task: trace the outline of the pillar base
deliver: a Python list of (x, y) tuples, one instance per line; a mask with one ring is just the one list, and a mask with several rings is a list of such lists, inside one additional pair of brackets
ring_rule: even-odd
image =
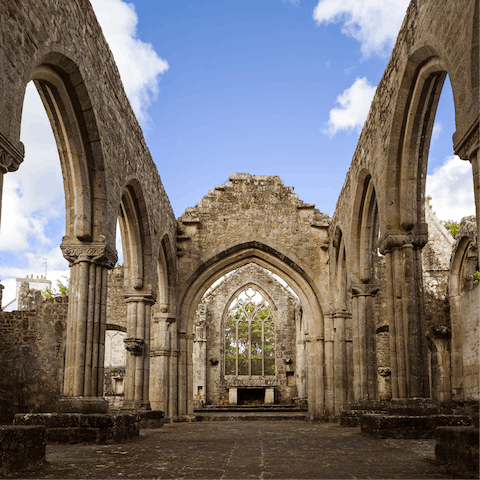
[(411, 398), (395, 398), (391, 400), (387, 409), (388, 415), (411, 415), (415, 416), (426, 415), (435, 415), (439, 413), (439, 404), (430, 398), (416, 397)]
[(63, 397), (58, 400), (53, 409), (57, 413), (85, 413), (83, 414), (99, 413), (104, 414), (108, 412), (109, 404), (107, 400), (102, 397), (89, 397), (80, 396), (76, 397)]
[(144, 411), (148, 411), (152, 410), (151, 406), (149, 401), (124, 401), (122, 408), (122, 410), (129, 410)]

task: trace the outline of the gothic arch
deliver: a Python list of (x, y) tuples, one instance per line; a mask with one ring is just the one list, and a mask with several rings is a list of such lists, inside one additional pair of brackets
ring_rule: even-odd
[(393, 209), (388, 212), (387, 226), (397, 229), (401, 228), (408, 231), (418, 224), (424, 222), (424, 200), (425, 180), (429, 146), (437, 105), (446, 75), (446, 65), (431, 47), (423, 47), (413, 54), (407, 62), (402, 80), (397, 94), (396, 105), (391, 128), (387, 163), (388, 169), (391, 173), (387, 178), (387, 198)]
[(87, 241), (106, 233), (101, 221), (102, 215), (106, 207), (106, 199), (103, 155), (93, 110), (87, 88), (76, 64), (70, 59), (59, 53), (50, 53), (31, 71), (30, 80), (34, 81), (47, 113), (56, 141), (63, 173), (67, 217), (66, 228), (66, 236), (72, 239)]
[[(185, 332), (185, 366), (191, 364), (192, 346), (186, 341), (192, 337), (193, 319), (199, 302), (212, 283), (230, 271), (238, 268), (248, 263), (254, 263), (273, 272), (288, 283), (300, 299), (306, 324), (305, 331), (307, 335), (307, 349), (311, 353), (306, 355), (310, 362), (307, 366), (309, 373), (308, 377), (309, 405), (309, 416), (318, 417), (325, 415), (324, 390), (324, 344), (323, 337), (324, 327), (321, 294), (303, 269), (285, 255), (272, 247), (258, 242), (249, 242), (232, 246), (204, 262), (190, 278), (189, 285), (180, 304), (178, 327), (180, 332)], [(191, 370), (186, 367), (187, 384), (185, 390), (179, 389), (179, 415), (193, 413), (193, 399)], [(179, 375), (183, 374), (179, 367)]]
[(149, 217), (146, 208), (142, 190), (138, 181), (135, 180), (128, 183), (123, 192), (120, 203), (118, 216), (121, 233), (124, 256), (125, 274), (125, 278), (128, 283), (128, 290), (132, 289), (140, 291), (144, 289), (149, 289), (154, 292), (154, 287), (156, 283), (156, 274), (154, 270), (155, 263), (152, 258), (152, 246)]

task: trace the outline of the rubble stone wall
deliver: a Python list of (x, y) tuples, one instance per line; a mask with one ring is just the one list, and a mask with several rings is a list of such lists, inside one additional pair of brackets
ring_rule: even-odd
[(60, 395), (63, 383), (64, 351), (68, 302), (68, 296), (45, 300), (37, 310), (28, 311), (0, 312), (0, 398), (0, 421), (12, 420), (14, 412), (38, 412), (54, 403)]

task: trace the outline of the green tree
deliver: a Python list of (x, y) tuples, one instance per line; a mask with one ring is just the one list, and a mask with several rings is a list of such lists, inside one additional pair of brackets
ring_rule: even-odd
[(67, 297), (69, 294), (69, 279), (66, 277), (62, 277), (66, 279), (64, 284), (61, 280), (57, 280), (57, 286), (52, 289), (48, 289), (48, 288), (44, 291), (44, 295), (46, 299), (54, 298), (59, 297)]
[(455, 238), (456, 234), (457, 234), (460, 226), (460, 224), (459, 222), (449, 221), (445, 223), (445, 228), (449, 231), (453, 238)]

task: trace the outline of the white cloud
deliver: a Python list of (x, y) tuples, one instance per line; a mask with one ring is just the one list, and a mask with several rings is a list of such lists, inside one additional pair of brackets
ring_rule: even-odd
[(0, 250), (21, 252), (30, 248), (33, 238), (38, 243), (48, 245), (52, 244), (45, 234), (48, 222), (65, 216), (63, 181), (59, 158), (52, 130), (42, 103), (33, 83), (29, 83), (27, 87), (24, 101), (21, 131), (21, 139), (25, 145), (25, 159), (17, 172), (10, 173), (4, 177), (4, 187), (2, 209), (0, 245)]
[(376, 87), (370, 84), (365, 77), (363, 78), (357, 78), (350, 88), (346, 89), (343, 93), (338, 96), (336, 100), (340, 107), (333, 108), (330, 112), (328, 126), (323, 132), (331, 137), (338, 131), (346, 131), (355, 129), (360, 132), (369, 111), (371, 103), (375, 93)]
[(313, 17), (318, 25), (325, 24), (343, 22), (342, 32), (360, 42), (362, 54), (366, 57), (374, 55), (386, 56), (394, 44), (399, 31), (410, 0), (320, 0), (314, 10)]
[(127, 96), (140, 123), (144, 123), (147, 119), (147, 109), (152, 99), (156, 97), (158, 90), (159, 75), (165, 72), (169, 67), (167, 62), (159, 57), (150, 43), (146, 43), (137, 38), (137, 28), (138, 18), (133, 4), (127, 4), (120, 0), (91, 0), (95, 13), (114, 57), (122, 79)]
[(442, 124), (439, 122), (435, 122), (433, 128), (431, 138), (432, 142), (436, 140), (439, 136), (442, 130)]
[(432, 197), (431, 204), (438, 218), (445, 221), (460, 221), (462, 217), (475, 214), (474, 192), (472, 170), (471, 164), (467, 161), (463, 161), (457, 156), (453, 155), (446, 158), (444, 164), (434, 170), (433, 174), (427, 176), (426, 189), (426, 194)]

